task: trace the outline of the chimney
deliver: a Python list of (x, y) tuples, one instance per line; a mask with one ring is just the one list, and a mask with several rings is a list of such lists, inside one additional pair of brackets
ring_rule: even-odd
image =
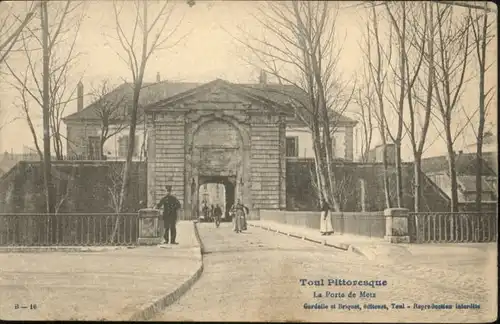
[(83, 100), (83, 95), (84, 97), (83, 90), (83, 85), (81, 81), (80, 81), (77, 86), (77, 111), (81, 111), (83, 108), (84, 103)]
[(161, 82), (160, 74), (161, 73), (157, 72), (156, 79), (157, 84), (159, 82)]
[(265, 85), (266, 83), (267, 85), (267, 75), (265, 71), (261, 69), (259, 79), (259, 84)]

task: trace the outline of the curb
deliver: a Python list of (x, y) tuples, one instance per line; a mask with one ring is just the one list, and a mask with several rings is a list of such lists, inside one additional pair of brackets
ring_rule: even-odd
[(349, 244), (340, 243), (336, 243), (332, 244), (325, 241), (322, 241), (315, 238), (311, 238), (307, 236), (295, 234), (291, 232), (282, 231), (266, 226), (247, 223), (251, 226), (274, 232), (296, 238), (323, 245), (329, 247), (351, 252), (365, 256), (360, 250), (356, 248)]
[(37, 247), (33, 246), (13, 246), (9, 247), (0, 247), (0, 253), (29, 253), (52, 252), (90, 252), (88, 253), (97, 252), (112, 251), (137, 248), (137, 246), (123, 246), (93, 247), (75, 246), (71, 247), (57, 246), (50, 247), (44, 246)]
[(150, 305), (138, 311), (134, 314), (127, 320), (131, 321), (146, 321), (150, 319), (155, 315), (176, 301), (192, 287), (200, 277), (204, 269), (203, 262), (203, 250), (204, 252), (203, 244), (199, 235), (198, 229), (195, 222), (193, 222), (194, 229), (196, 238), (198, 242), (200, 247), (200, 266), (194, 274), (178, 288), (173, 292), (159, 299)]

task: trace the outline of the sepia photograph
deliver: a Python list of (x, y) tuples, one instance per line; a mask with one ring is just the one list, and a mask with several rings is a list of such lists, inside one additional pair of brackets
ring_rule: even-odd
[(473, 1), (85, 0), (0, 1), (0, 321), (311, 322), (485, 323), (498, 320), (498, 243), (497, 51), (498, 9), (493, 1)]

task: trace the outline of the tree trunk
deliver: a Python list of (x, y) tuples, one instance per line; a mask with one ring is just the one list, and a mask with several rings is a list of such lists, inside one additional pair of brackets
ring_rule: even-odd
[(49, 35), (47, 1), (41, 1), (41, 22), (42, 36), (43, 58), (43, 130), (44, 134), (43, 138), (44, 146), (43, 172), (44, 176), (44, 182), (46, 202), (46, 213), (51, 214), (50, 218), (51, 238), (52, 243), (56, 243), (58, 229), (56, 215), (54, 215), (55, 209), (54, 193), (51, 176), (51, 156), (50, 133), (50, 68), (50, 56), (48, 40)]
[(422, 178), (421, 159), (421, 154), (416, 152), (414, 152), (415, 161), (414, 162), (414, 212), (418, 213), (419, 212), (421, 211), (422, 191)]
[(322, 168), (323, 164), (321, 160), (321, 145), (319, 135), (319, 129), (316, 122), (315, 124), (314, 120), (311, 131), (312, 133), (313, 149), (315, 160), (315, 167), (317, 180), (318, 200), (325, 196), (323, 191), (324, 185), (324, 180), (322, 176)]
[(455, 154), (453, 150), (453, 145), (450, 126), (447, 122), (445, 131), (446, 133), (447, 144), (448, 162), (448, 171), (450, 179), (451, 193), (450, 212), (458, 212), (458, 188), (456, 170), (455, 166), (456, 162)]
[(485, 113), (486, 109), (485, 96), (485, 75), (486, 69), (485, 65), (486, 53), (487, 19), (487, 14), (484, 13), (483, 29), (481, 37), (482, 37), (481, 42), (482, 40), (480, 51), (478, 51), (478, 56), (482, 56), (482, 59), (478, 57), (480, 62), (479, 73), (479, 122), (477, 136), (476, 159), (477, 163), (476, 168), (476, 194), (475, 201), (476, 209), (479, 213), (482, 209), (482, 152), (484, 135)]
[(316, 167), (318, 183), (318, 191), (319, 199), (323, 198), (328, 200), (328, 197), (327, 192), (325, 187), (326, 181), (325, 177), (324, 176), (324, 160), (322, 156), (322, 152), (321, 145), (319, 137), (315, 136), (313, 138)]
[(104, 144), (106, 140), (106, 139), (101, 132), (99, 144), (100, 148), (99, 146), (100, 156), (101, 160), (103, 160), (105, 159), (104, 148)]
[[(483, 137), (483, 133), (481, 132), (478, 137), (477, 145), (476, 166), (476, 177), (475, 181), (476, 187), (476, 192), (475, 203), (476, 211), (480, 212), (482, 209), (482, 153)], [(483, 122), (482, 126), (480, 123), (480, 129), (485, 127)]]
[[(326, 170), (326, 176), (328, 180), (328, 184), (329, 194), (331, 198), (331, 202), (334, 210), (337, 212), (341, 211), (339, 200), (336, 195), (336, 185), (335, 176), (334, 172), (332, 168), (332, 143), (330, 135), (330, 131), (328, 127), (323, 127), (323, 140), (325, 144), (325, 156), (327, 169)], [(325, 114), (326, 116), (326, 111)], [(323, 117), (326, 118), (328, 117)]]
[[(130, 182), (132, 167), (132, 161), (134, 152), (135, 144), (135, 137), (137, 118), (137, 110), (143, 75), (142, 76), (142, 72), (140, 76), (140, 82), (136, 81), (134, 88), (133, 103), (133, 107), (131, 111), (130, 125), (129, 132), (129, 140), (126, 159), (123, 171), (123, 180), (119, 198), (118, 211), (122, 213), (125, 202), (128, 198)], [(117, 215), (117, 219), (111, 236), (110, 241), (113, 242), (116, 236), (117, 232), (119, 228), (119, 222), (121, 216)]]
[(401, 143), (396, 141), (395, 146), (395, 155), (396, 176), (397, 198), (397, 204), (398, 208), (401, 208), (403, 203), (402, 200), (403, 193), (402, 182), (402, 169), (401, 148)]
[(384, 137), (383, 142), (382, 153), (383, 173), (384, 194), (386, 208), (391, 208), (391, 204), (390, 197), (389, 188), (388, 169), (387, 154), (386, 141)]

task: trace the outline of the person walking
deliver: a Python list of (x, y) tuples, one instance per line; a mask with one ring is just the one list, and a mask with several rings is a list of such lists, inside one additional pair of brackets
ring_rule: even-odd
[(231, 212), (234, 216), (233, 217), (233, 223), (234, 227), (233, 230), (237, 233), (241, 233), (244, 228), (246, 227), (245, 222), (245, 208), (246, 208), (241, 202), (239, 198), (236, 203), (231, 208)]
[(205, 222), (208, 221), (209, 213), (209, 208), (206, 201), (203, 201), (202, 204), (201, 215), (200, 220)]
[(209, 216), (210, 222), (214, 221), (215, 223), (214, 208), (215, 208), (213, 204), (211, 204), (210, 207), (210, 212), (209, 210), (210, 218)]
[(216, 206), (214, 208), (214, 212), (215, 224), (217, 228), (221, 225), (220, 224), (222, 214), (222, 210), (218, 204), (216, 204)]
[(179, 200), (171, 194), (172, 186), (165, 186), (167, 193), (159, 202), (156, 207), (161, 209), (163, 206), (163, 217), (165, 233), (164, 234), (165, 243), (168, 244), (169, 242), (169, 236), (170, 238), (170, 244), (179, 244), (176, 240), (176, 232), (177, 212), (181, 206)]
[(330, 235), (334, 233), (332, 223), (330, 211), (330, 207), (327, 201), (322, 197), (320, 203), (321, 207), (321, 211), (320, 228), (321, 235)]

